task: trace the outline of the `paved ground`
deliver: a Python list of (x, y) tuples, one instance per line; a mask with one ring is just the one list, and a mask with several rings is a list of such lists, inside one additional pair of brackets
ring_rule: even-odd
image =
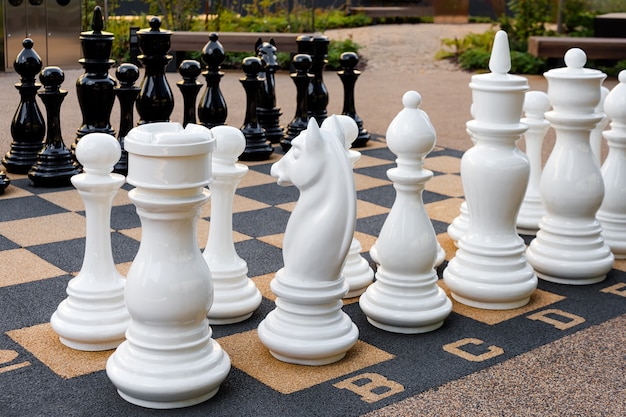
[[(440, 39), (448, 37), (461, 37), (464, 33), (489, 29), (488, 25), (410, 25), (379, 25), (366, 28), (336, 30), (326, 33), (332, 39), (352, 38), (363, 48), (360, 52), (369, 63), (356, 84), (356, 109), (368, 130), (375, 134), (384, 136), (389, 123), (402, 108), (401, 97), (407, 90), (416, 90), (422, 95), (423, 101), (422, 107), (430, 116), (437, 131), (439, 145), (465, 151), (471, 144), (465, 132), (465, 124), (470, 118), (471, 91), (468, 86), (472, 74), (462, 71), (448, 63), (434, 60), (434, 54), (440, 47)], [(18, 92), (12, 86), (20, 80), (15, 72), (0, 73), (0, 134), (0, 152), (5, 153), (11, 147), (10, 123), (19, 101)], [(74, 140), (76, 130), (81, 124), (81, 115), (76, 95), (75, 82), (82, 73), (82, 69), (68, 69), (63, 87), (69, 91), (61, 111), (63, 136), (67, 144)], [(243, 123), (245, 112), (245, 93), (239, 81), (243, 74), (238, 71), (228, 71), (220, 83), (228, 106), (228, 125), (239, 126)], [(283, 110), (282, 123), (286, 126), (295, 114), (295, 86), (285, 71), (277, 75), (277, 105)], [(325, 82), (329, 91), (328, 113), (341, 113), (343, 104), (343, 88), (339, 78), (334, 72), (326, 71)], [(182, 121), (182, 97), (174, 84), (182, 78), (176, 72), (168, 75), (175, 99), (175, 107), (172, 117), (172, 121)], [(530, 88), (545, 91), (547, 87), (543, 76), (529, 76)], [(119, 125), (119, 109), (116, 102), (111, 117), (112, 126), (117, 129)], [(615, 81), (610, 79), (606, 84), (611, 87)], [(551, 147), (549, 137), (545, 148)]]

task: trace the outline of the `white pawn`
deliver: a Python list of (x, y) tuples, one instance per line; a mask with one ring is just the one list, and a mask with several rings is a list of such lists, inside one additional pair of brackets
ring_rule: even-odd
[(611, 120), (607, 115), (604, 110), (604, 106), (605, 100), (609, 92), (608, 88), (604, 86), (601, 86), (601, 98), (599, 103), (595, 110), (595, 112), (603, 115), (603, 117), (596, 125), (591, 131), (590, 142), (591, 149), (595, 160), (598, 166), (602, 166), (601, 159), (601, 155), (602, 133), (606, 128)]
[(284, 267), (279, 270), (271, 282), (271, 290), (276, 296), (276, 306), (258, 326), (258, 337), (274, 357), (285, 362), (306, 365), (325, 365), (341, 360), (358, 339), (358, 329), (347, 314), (342, 311), (342, 300), (349, 288), (342, 275), (341, 271), (353, 237), (356, 217), (356, 194), (352, 169), (345, 151), (342, 129), (335, 117), (331, 116), (330, 129), (320, 128), (314, 118), (310, 119), (306, 130), (292, 141), (292, 147), (279, 161), (272, 165), (271, 174), (276, 177), (279, 185), (295, 185), (301, 192), (295, 208), (291, 214), (284, 234), (283, 249)]
[[(362, 246), (357, 238), (353, 237), (348, 254), (344, 265), (342, 271), (344, 278), (349, 287), (349, 291), (344, 298), (349, 298), (356, 297), (362, 294), (365, 290), (373, 281), (374, 273), (366, 259), (361, 256)], [(360, 158), (362, 153), (350, 148), (352, 143), (358, 136), (359, 131), (356, 123), (353, 118), (345, 115), (336, 115), (335, 117), (341, 126), (344, 134), (345, 146), (349, 159), (353, 167)], [(327, 118), (322, 124), (322, 128), (329, 128)]]
[(542, 172), (542, 146), (544, 138), (550, 126), (544, 115), (550, 109), (550, 102), (546, 93), (539, 91), (530, 91), (525, 94), (525, 97), (523, 109), (526, 117), (521, 119), (521, 122), (527, 125), (528, 129), (524, 134), (526, 146), (526, 154), (529, 160), (530, 166), (530, 172), (529, 181), (524, 198), (517, 219), (517, 232), (523, 234), (534, 235), (538, 229), (540, 219), (545, 213), (539, 190), (539, 186)]
[(601, 169), (605, 186), (605, 195), (601, 206), (596, 215), (603, 228), (602, 235), (617, 259), (626, 259), (626, 71), (621, 71), (618, 76), (620, 83), (611, 90), (604, 103), (604, 110), (611, 120), (611, 129), (603, 132), (608, 145), (608, 154)]
[(131, 320), (126, 335), (126, 339), (108, 359), (106, 367), (107, 375), (125, 400), (140, 406), (159, 409), (180, 408), (200, 403), (214, 396), (230, 370), (230, 358), (214, 339), (206, 316), (212, 301), (210, 271), (200, 251), (197, 240), (197, 223), (202, 207), (209, 199), (209, 191), (206, 187), (211, 179), (211, 152), (214, 146), (214, 140), (209, 129), (195, 124), (188, 124), (184, 130), (179, 123), (160, 122), (141, 125), (131, 130), (125, 138), (125, 147), (128, 152), (128, 182), (136, 187), (127, 194), (135, 205), (142, 224), (142, 236), (139, 250), (128, 272), (125, 297)]
[(526, 255), (540, 278), (557, 283), (579, 285), (601, 282), (613, 266), (614, 256), (602, 236), (602, 228), (596, 217), (604, 196), (604, 187), (602, 175), (591, 151), (590, 142), (591, 131), (604, 115), (594, 111), (601, 99), (601, 84), (607, 75), (600, 71), (584, 68), (586, 56), (582, 49), (572, 48), (565, 55), (566, 68), (553, 69), (544, 74), (548, 82), (548, 93), (553, 110), (546, 113), (546, 118), (555, 130), (556, 142), (542, 173), (540, 190), (546, 213), (540, 222), (536, 238), (530, 243)]
[(124, 339), (124, 335), (130, 321), (130, 317), (124, 302), (124, 292), (125, 280), (116, 269), (111, 250), (110, 219), (112, 200), (125, 180), (122, 175), (111, 173), (121, 154), (121, 149), (118, 142), (113, 136), (102, 133), (92, 133), (83, 137), (76, 147), (76, 157), (84, 168), (84, 173), (73, 176), (71, 180), (81, 196), (85, 205), (86, 227), (86, 238), (84, 259), (80, 273), (68, 283), (67, 291), (68, 297), (62, 301), (51, 318), (52, 329), (59, 335), (62, 343), (74, 349), (86, 351), (99, 351), (116, 348)]
[(461, 173), (469, 214), (469, 227), (458, 242), (458, 250), (444, 271), (444, 281), (454, 299), (462, 303), (473, 307), (496, 310), (517, 308), (527, 304), (537, 285), (537, 278), (524, 256), (525, 244), (516, 232), (516, 218), (526, 190), (530, 169), (526, 155), (517, 148), (515, 144), (527, 127), (519, 122), (528, 85), (526, 78), (508, 74), (510, 67), (510, 55), (507, 36), (503, 30), (496, 34), (489, 66), (493, 73), (473, 75), (470, 85), (473, 95), (473, 119), (466, 124), (476, 141), (475, 145), (464, 154), (461, 163)]
[(218, 325), (235, 323), (248, 319), (261, 303), (262, 297), (254, 282), (247, 277), (248, 270), (247, 263), (236, 254), (232, 233), (233, 200), (236, 188), (241, 179), (248, 171), (248, 167), (237, 163), (238, 156), (244, 151), (246, 142), (241, 130), (231, 126), (218, 126), (211, 129), (216, 143), (212, 156), (212, 180), (209, 186), (211, 193), (211, 215), (210, 230), (203, 256), (209, 267), (213, 281), (213, 302), (208, 314), (210, 323)]
[(452, 309), (452, 304), (442, 289), (437, 285), (438, 277), (434, 268), (438, 250), (436, 235), (423, 203), (422, 194), (426, 182), (432, 178), (433, 173), (423, 168), (424, 158), (433, 149), (436, 139), (435, 131), (426, 114), (420, 109), (421, 97), (416, 91), (408, 91), (403, 97), (404, 108), (389, 125), (386, 135), (388, 147), (397, 157), (397, 167), (387, 171), (388, 177), (393, 181), (397, 196), (381, 230), (376, 246), (376, 252), (380, 264), (376, 273), (376, 280), (360, 297), (360, 306), (372, 325), (391, 332), (410, 334), (427, 332), (439, 328)]

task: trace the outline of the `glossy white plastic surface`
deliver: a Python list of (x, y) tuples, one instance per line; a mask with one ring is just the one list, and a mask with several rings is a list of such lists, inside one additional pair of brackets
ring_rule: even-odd
[(274, 357), (285, 362), (306, 365), (323, 365), (341, 360), (358, 339), (358, 330), (349, 317), (342, 310), (342, 299), (350, 289), (340, 273), (352, 241), (356, 220), (356, 194), (351, 164), (345, 151), (342, 128), (335, 117), (331, 116), (326, 128), (319, 128), (315, 120), (311, 119), (306, 130), (293, 140), (291, 149), (277, 162), (272, 166), (271, 173), (281, 185), (295, 185), (300, 191), (300, 196), (287, 224), (283, 242), (284, 267), (279, 270), (271, 283), (271, 289), (277, 297), (275, 307), (258, 326), (258, 336)]
[(620, 83), (611, 90), (604, 104), (604, 109), (608, 116), (612, 120), (610, 130), (604, 132), (604, 136), (607, 141), (609, 151), (606, 159), (601, 169), (605, 186), (605, 195), (601, 206), (596, 215), (603, 228), (602, 234), (606, 242), (610, 247), (616, 259), (626, 259), (626, 70), (619, 73)]
[(516, 231), (516, 219), (525, 193), (530, 171), (528, 159), (516, 146), (516, 142), (528, 127), (519, 122), (528, 85), (525, 78), (508, 74), (510, 58), (506, 32), (498, 31), (495, 38), (490, 64), (491, 74), (474, 75), (470, 84), (472, 90), (474, 119), (466, 124), (476, 141), (474, 146), (463, 155), (461, 163), (461, 174), (469, 216), (469, 228), (457, 243), (459, 249), (444, 271), (444, 281), (454, 299), (462, 303), (473, 307), (496, 310), (517, 308), (527, 304), (537, 285), (537, 277), (524, 256), (525, 244)]
[(550, 102), (546, 93), (539, 91), (528, 91), (525, 96), (523, 109), (525, 113), (525, 117), (521, 119), (522, 123), (528, 126), (528, 130), (524, 134), (526, 154), (529, 160), (530, 166), (530, 173), (528, 186), (517, 218), (517, 231), (522, 234), (535, 235), (539, 227), (539, 222), (545, 213), (539, 190), (542, 171), (542, 147), (545, 136), (551, 124), (545, 118), (545, 114), (550, 108)]
[(208, 315), (210, 323), (218, 325), (240, 322), (250, 317), (260, 304), (262, 297), (254, 282), (247, 277), (248, 269), (247, 264), (236, 252), (233, 240), (232, 220), (233, 212), (233, 200), (237, 186), (248, 171), (248, 166), (237, 163), (237, 158), (245, 149), (245, 138), (241, 130), (231, 126), (217, 126), (211, 129), (216, 143), (212, 156), (212, 181), (209, 186), (211, 193), (211, 213), (209, 235), (203, 255), (211, 271), (213, 282), (213, 303)]
[(122, 175), (111, 173), (121, 154), (120, 145), (113, 136), (102, 133), (92, 133), (81, 138), (76, 147), (76, 157), (84, 168), (84, 173), (73, 176), (71, 180), (81, 196), (85, 205), (86, 227), (86, 235), (84, 259), (79, 274), (68, 282), (67, 292), (68, 296), (58, 307), (51, 318), (52, 329), (59, 335), (62, 343), (74, 349), (86, 351), (99, 351), (116, 348), (124, 339), (124, 334), (131, 320), (124, 302), (124, 292), (125, 280), (116, 269), (112, 254), (110, 228), (111, 202), (126, 179)]
[(597, 70), (584, 68), (586, 56), (582, 49), (572, 48), (565, 55), (566, 67), (548, 71), (544, 75), (548, 82), (548, 93), (553, 109), (544, 115), (556, 131), (556, 143), (544, 168), (540, 184), (540, 191), (546, 212), (540, 222), (536, 238), (530, 243), (526, 255), (540, 278), (557, 283), (579, 285), (596, 283), (604, 280), (613, 265), (614, 257), (602, 236), (602, 228), (595, 216), (604, 198), (604, 185), (602, 175), (590, 148), (590, 132), (605, 115), (594, 112), (601, 99), (601, 84), (607, 75)]
[(376, 274), (376, 281), (361, 295), (359, 303), (369, 322), (373, 325), (387, 331), (406, 334), (427, 332), (439, 328), (452, 309), (452, 304), (442, 289), (437, 285), (438, 277), (434, 268), (439, 247), (434, 229), (426, 211), (422, 198), (425, 183), (432, 178), (433, 173), (423, 168), (424, 158), (434, 147), (436, 140), (435, 131), (427, 115), (420, 109), (421, 97), (415, 90), (405, 93), (402, 100), (404, 107), (389, 125), (386, 135), (388, 147), (396, 156), (397, 167), (387, 171), (388, 177), (393, 181), (396, 192), (396, 199), (383, 225), (376, 244), (376, 254), (379, 264)]
[[(177, 123), (156, 123), (142, 125), (131, 130), (125, 138), (129, 167), (128, 182), (137, 187), (129, 192), (129, 197), (136, 206), (142, 225), (142, 237), (139, 250), (128, 272), (125, 297), (131, 320), (126, 335), (126, 339), (109, 358), (106, 368), (107, 374), (124, 399), (139, 406), (162, 409), (190, 406), (206, 400), (215, 395), (230, 369), (230, 358), (211, 337), (212, 332), (206, 316), (212, 302), (212, 286), (210, 272), (197, 244), (196, 226), (201, 207), (209, 199), (209, 192), (205, 187), (210, 181), (210, 160), (214, 142), (211, 132), (204, 127), (190, 124), (185, 130)], [(183, 165), (187, 174), (177, 172)], [(165, 140), (158, 140), (162, 133)]]
[[(342, 270), (342, 274), (349, 287), (349, 291), (343, 298), (352, 298), (361, 295), (365, 290), (373, 281), (374, 273), (367, 260), (361, 256), (362, 247), (360, 241), (354, 236)], [(344, 141), (347, 154), (353, 168), (360, 158), (362, 153), (349, 148), (357, 137), (359, 132), (356, 122), (351, 117), (344, 115), (334, 115), (341, 126), (344, 136)], [(329, 123), (335, 123), (326, 120), (322, 124), (321, 128), (328, 128)]]

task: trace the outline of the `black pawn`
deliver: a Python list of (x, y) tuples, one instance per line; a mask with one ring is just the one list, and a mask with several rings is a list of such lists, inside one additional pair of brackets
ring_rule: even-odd
[(43, 69), (40, 74), (40, 81), (45, 89), (38, 94), (45, 106), (47, 117), (47, 132), (45, 145), (38, 155), (36, 163), (27, 174), (29, 178), (35, 186), (48, 187), (62, 187), (71, 185), (70, 178), (80, 172), (73, 161), (71, 152), (64, 144), (61, 132), (60, 119), (60, 108), (68, 91), (59, 89), (64, 79), (64, 73), (60, 68), (52, 66)]
[(156, 122), (169, 122), (174, 106), (174, 98), (165, 74), (166, 67), (173, 57), (167, 54), (170, 49), (172, 31), (160, 30), (161, 22), (159, 17), (154, 17), (149, 21), (150, 29), (143, 29), (137, 32), (139, 47), (142, 54), (137, 57), (145, 69), (144, 77), (141, 83), (141, 89), (136, 104), (137, 109), (140, 119), (138, 123), (142, 124)]
[(200, 63), (194, 60), (184, 60), (180, 65), (178, 70), (183, 79), (183, 80), (177, 82), (177, 86), (183, 96), (184, 108), (183, 127), (190, 123), (195, 124), (196, 122), (196, 99), (199, 92), (203, 85), (196, 80), (201, 73), (201, 68)]
[(303, 130), (306, 130), (309, 118), (308, 111), (308, 96), (307, 91), (311, 82), (313, 75), (308, 73), (311, 66), (311, 57), (307, 54), (296, 54), (292, 61), (295, 72), (290, 75), (296, 87), (297, 93), (297, 103), (295, 115), (291, 122), (289, 123), (285, 137), (281, 142), (282, 149), (286, 152), (291, 148), (291, 141), (300, 134)]
[(110, 123), (110, 117), (115, 100), (114, 86), (118, 83), (110, 76), (108, 71), (115, 62), (110, 57), (114, 36), (111, 32), (103, 32), (103, 17), (101, 7), (95, 6), (93, 15), (91, 31), (81, 33), (80, 39), (83, 57), (78, 61), (86, 71), (76, 81), (77, 96), (82, 115), (82, 124), (77, 131), (77, 136), (72, 146), (73, 151), (81, 138), (90, 133), (103, 133), (115, 136), (115, 132)]
[(3, 194), (5, 189), (10, 185), (10, 180), (3, 171), (0, 171), (0, 195), (2, 195)]
[(329, 100), (329, 94), (323, 79), (323, 74), (325, 67), (328, 62), (328, 49), (329, 41), (328, 37), (321, 35), (317, 35), (310, 38), (310, 47), (312, 63), (310, 72), (314, 75), (309, 87), (308, 92), (308, 111), (310, 116), (315, 118), (320, 126), (327, 117), (327, 108)]
[(351, 117), (356, 123), (359, 129), (359, 133), (356, 139), (352, 144), (352, 147), (364, 147), (370, 138), (369, 132), (363, 128), (363, 122), (356, 112), (355, 107), (355, 84), (361, 72), (354, 69), (359, 61), (358, 55), (353, 52), (345, 52), (340, 55), (339, 63), (341, 68), (338, 74), (342, 82), (344, 90), (344, 98), (342, 114)]
[(11, 124), (11, 133), (13, 140), (10, 151), (3, 157), (2, 162), (9, 173), (26, 174), (37, 161), (37, 154), (42, 148), (45, 135), (45, 124), (43, 116), (36, 102), (36, 94), (42, 85), (36, 82), (36, 77), (42, 67), (42, 61), (33, 48), (33, 41), (29, 38), (25, 38), (22, 43), (24, 48), (18, 55), (14, 63), (14, 69), (20, 76), (20, 82), (14, 85), (20, 95), (20, 102)]
[(241, 130), (246, 139), (246, 146), (244, 151), (238, 159), (250, 161), (257, 161), (269, 159), (273, 149), (269, 144), (264, 130), (258, 122), (257, 113), (257, 104), (258, 92), (263, 82), (259, 77), (259, 73), (262, 69), (262, 64), (260, 59), (256, 57), (246, 57), (242, 63), (242, 68), (246, 75), (245, 77), (240, 79), (246, 93), (246, 113), (244, 123)]
[(198, 108), (198, 119), (203, 126), (210, 128), (220, 125), (224, 125), (227, 117), (227, 106), (220, 88), (220, 83), (221, 79), (225, 74), (219, 70), (226, 57), (223, 46), (218, 42), (219, 37), (217, 33), (211, 33), (209, 37), (209, 42), (203, 47), (201, 57), (202, 62), (206, 65), (206, 70), (202, 73), (206, 80), (207, 85), (200, 100)]
[(263, 64), (263, 69), (259, 75), (264, 81), (259, 91), (257, 114), (259, 122), (264, 129), (268, 140), (272, 143), (279, 143), (284, 137), (284, 129), (280, 124), (281, 111), (276, 106), (275, 83), (275, 73), (279, 67), (276, 56), (277, 50), (273, 37), (269, 42), (263, 42), (260, 37), (256, 43), (255, 48), (257, 55), (261, 60)]
[(127, 175), (128, 169), (128, 156), (127, 152), (124, 148), (124, 140), (129, 131), (133, 128), (134, 122), (134, 105), (140, 90), (135, 84), (139, 76), (139, 70), (136, 65), (129, 63), (125, 63), (116, 68), (116, 77), (120, 84), (114, 90), (120, 105), (120, 124), (118, 138), (122, 150), (120, 159), (114, 167), (113, 171), (123, 175)]

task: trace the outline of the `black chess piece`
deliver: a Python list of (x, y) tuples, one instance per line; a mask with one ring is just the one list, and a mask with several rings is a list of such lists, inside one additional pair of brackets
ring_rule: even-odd
[(40, 74), (39, 78), (44, 87), (38, 94), (45, 106), (47, 118), (47, 129), (45, 145), (38, 155), (37, 160), (28, 173), (28, 177), (35, 186), (48, 187), (60, 187), (69, 186), (71, 177), (79, 173), (79, 170), (73, 161), (71, 152), (64, 144), (61, 132), (60, 117), (60, 108), (67, 93), (66, 89), (61, 91), (60, 87), (65, 77), (63, 71), (58, 67), (51, 66), (43, 69)]
[(134, 121), (134, 105), (140, 90), (135, 84), (139, 76), (139, 70), (137, 66), (131, 63), (125, 63), (116, 68), (116, 77), (120, 84), (114, 90), (120, 105), (120, 125), (118, 135), (118, 139), (122, 150), (120, 159), (112, 171), (126, 176), (128, 171), (128, 156), (127, 152), (124, 148), (124, 140), (129, 131), (133, 128)]
[(285, 134), (284, 129), (280, 124), (280, 117), (282, 114), (279, 108), (276, 107), (275, 74), (279, 67), (276, 56), (277, 50), (273, 37), (269, 42), (263, 42), (261, 37), (256, 42), (255, 48), (257, 55), (261, 60), (263, 64), (263, 68), (259, 75), (264, 81), (259, 91), (257, 114), (259, 122), (264, 129), (268, 140), (272, 143), (279, 143), (283, 139)]
[(358, 55), (354, 52), (345, 52), (340, 55), (339, 63), (341, 68), (338, 74), (342, 82), (344, 91), (344, 97), (342, 114), (351, 117), (357, 124), (359, 131), (357, 138), (352, 144), (352, 147), (365, 147), (370, 138), (370, 133), (363, 127), (363, 122), (357, 113), (355, 107), (355, 85), (357, 80), (361, 73), (359, 70), (354, 70), (359, 61)]
[(257, 106), (258, 92), (263, 82), (259, 77), (259, 73), (262, 69), (262, 61), (257, 57), (246, 57), (242, 63), (242, 68), (246, 75), (245, 77), (240, 79), (246, 93), (246, 111), (244, 123), (241, 130), (246, 139), (246, 147), (238, 159), (250, 161), (258, 161), (268, 159), (273, 151), (273, 148), (269, 144), (264, 130), (258, 122), (257, 111)]
[(167, 54), (171, 45), (171, 31), (160, 29), (161, 21), (159, 17), (154, 17), (149, 21), (150, 29), (143, 29), (137, 32), (139, 40), (139, 47), (142, 53), (138, 58), (145, 69), (144, 77), (141, 83), (141, 90), (136, 102), (136, 106), (140, 119), (138, 124), (157, 122), (169, 122), (174, 106), (174, 98), (165, 74), (166, 67), (173, 57)]
[(10, 151), (3, 157), (2, 162), (9, 173), (26, 174), (37, 161), (37, 154), (42, 148), (45, 135), (45, 124), (43, 116), (36, 102), (36, 94), (42, 85), (36, 82), (36, 77), (42, 68), (42, 61), (33, 48), (34, 43), (29, 37), (22, 41), (23, 50), (18, 54), (14, 63), (14, 69), (20, 76), (20, 82), (14, 85), (19, 92), (20, 102), (11, 123), (12, 142)]
[(0, 171), (0, 195), (2, 195), (3, 194), (5, 189), (10, 185), (10, 180), (3, 171)]
[(90, 133), (103, 133), (115, 136), (115, 132), (110, 123), (110, 117), (115, 100), (114, 88), (118, 82), (109, 75), (109, 70), (115, 62), (110, 57), (114, 37), (112, 33), (103, 31), (104, 24), (101, 7), (97, 6), (94, 8), (91, 31), (80, 33), (80, 39), (83, 56), (78, 62), (82, 65), (85, 71), (76, 81), (77, 96), (82, 115), (82, 124), (77, 131), (77, 136), (71, 147), (73, 152), (81, 138)]
[(297, 94), (297, 103), (295, 115), (291, 122), (289, 123), (285, 137), (281, 142), (282, 149), (286, 152), (291, 148), (291, 141), (307, 128), (309, 118), (308, 113), (308, 89), (312, 79), (313, 75), (308, 72), (311, 66), (312, 60), (310, 55), (306, 54), (296, 54), (292, 60), (292, 64), (296, 72), (289, 74), (296, 86)]
[(192, 60), (185, 60), (181, 62), (178, 70), (183, 79), (176, 83), (183, 97), (184, 107), (183, 127), (190, 123), (196, 124), (196, 99), (199, 92), (202, 87), (202, 83), (198, 82), (197, 79), (202, 70), (199, 62)]
[(227, 106), (220, 88), (220, 84), (221, 78), (225, 75), (220, 70), (220, 66), (226, 58), (223, 46), (219, 41), (219, 37), (217, 33), (211, 33), (209, 37), (209, 42), (203, 47), (201, 57), (202, 62), (206, 65), (206, 70), (202, 73), (206, 80), (207, 85), (200, 100), (198, 108), (198, 117), (200, 124), (208, 128), (220, 125), (224, 125), (227, 117)]
[(329, 100), (329, 94), (323, 79), (323, 74), (325, 67), (328, 62), (328, 51), (329, 41), (328, 37), (321, 35), (311, 36), (310, 42), (312, 62), (310, 72), (314, 75), (308, 89), (308, 111), (310, 116), (315, 118), (320, 126), (327, 117), (327, 108)]

